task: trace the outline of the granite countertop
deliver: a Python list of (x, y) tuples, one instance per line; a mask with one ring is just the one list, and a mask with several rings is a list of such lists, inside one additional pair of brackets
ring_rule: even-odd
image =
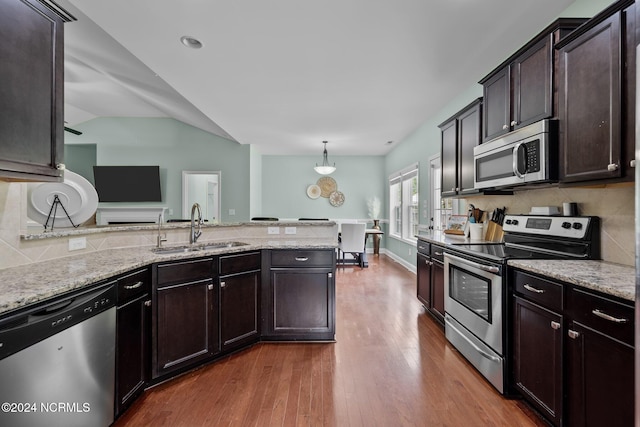
[(635, 301), (635, 268), (628, 266), (596, 260), (509, 260), (508, 265), (551, 278), (618, 297), (630, 301)]
[[(630, 301), (635, 301), (635, 271), (634, 267), (598, 260), (509, 260), (508, 265), (558, 280), (618, 297)], [(424, 232), (415, 236), (420, 240), (438, 244), (451, 245), (466, 243), (490, 243), (479, 240), (471, 240), (462, 236), (431, 232)]]
[[(317, 238), (309, 239), (274, 240), (259, 238), (241, 239), (247, 245), (183, 253), (157, 254), (152, 251), (153, 246), (144, 246), (132, 248), (112, 249), (71, 256), (48, 261), (34, 263), (0, 270), (0, 314), (4, 313), (66, 293), (156, 262), (166, 261), (264, 249), (320, 249), (337, 247), (337, 240)], [(199, 244), (216, 243), (217, 242), (199, 242)]]

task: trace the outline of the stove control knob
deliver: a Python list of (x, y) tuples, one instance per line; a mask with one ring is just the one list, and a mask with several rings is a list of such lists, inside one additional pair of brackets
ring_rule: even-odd
[(512, 224), (512, 220), (508, 219), (504, 222), (508, 225)]
[(567, 229), (571, 228), (571, 223), (564, 221), (561, 225), (562, 228)]
[(512, 225), (516, 226), (520, 223), (519, 222), (517, 219), (513, 219), (511, 223), (512, 223)]
[(578, 222), (574, 222), (576, 223), (573, 223), (573, 229), (579, 230), (582, 229), (582, 224)]

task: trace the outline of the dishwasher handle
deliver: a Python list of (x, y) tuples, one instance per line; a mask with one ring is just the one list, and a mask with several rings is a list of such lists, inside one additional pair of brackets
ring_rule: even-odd
[(65, 297), (24, 309), (2, 318), (0, 322), (0, 359), (6, 357), (32, 345), (111, 308), (115, 310), (116, 294), (116, 281), (81, 290)]

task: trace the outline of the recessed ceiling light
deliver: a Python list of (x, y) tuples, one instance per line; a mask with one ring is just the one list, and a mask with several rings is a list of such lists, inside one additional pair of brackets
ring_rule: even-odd
[(190, 48), (197, 49), (202, 48), (203, 46), (202, 42), (201, 42), (197, 39), (191, 36), (182, 36), (180, 39), (181, 43), (186, 46)]
[(386, 144), (391, 144), (394, 142), (391, 140), (386, 142), (388, 143)]

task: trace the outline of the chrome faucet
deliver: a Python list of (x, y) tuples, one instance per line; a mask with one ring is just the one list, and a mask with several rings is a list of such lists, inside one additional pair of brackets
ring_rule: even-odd
[(163, 214), (159, 214), (158, 223), (158, 230), (157, 243), (157, 247), (160, 248), (162, 243), (167, 241), (166, 235), (166, 233), (164, 239), (161, 235), (162, 215)]
[[(192, 244), (196, 243), (201, 234), (202, 214), (200, 206), (198, 203), (194, 203), (191, 210), (191, 220), (190, 239), (190, 243)], [(197, 230), (196, 232), (195, 213), (197, 209), (198, 214), (197, 223)]]

